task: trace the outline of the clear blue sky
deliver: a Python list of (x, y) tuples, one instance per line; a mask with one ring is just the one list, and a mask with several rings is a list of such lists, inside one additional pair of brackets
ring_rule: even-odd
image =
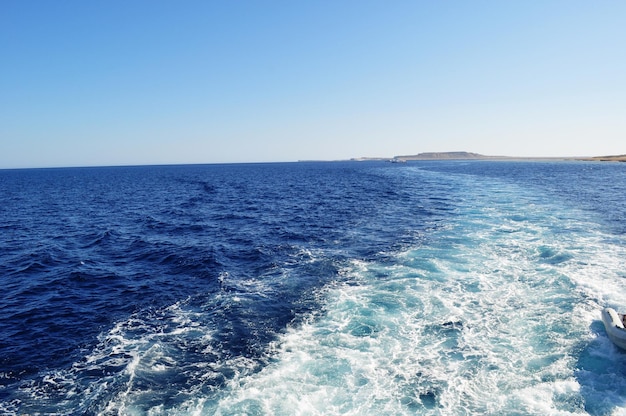
[(160, 1), (156, 0), (70, 1), (1, 0), (0, 5), (0, 168), (137, 164), (289, 161), (301, 159), (338, 159), (461, 150), (493, 155), (532, 156), (567, 156), (626, 154), (626, 0), (417, 1)]

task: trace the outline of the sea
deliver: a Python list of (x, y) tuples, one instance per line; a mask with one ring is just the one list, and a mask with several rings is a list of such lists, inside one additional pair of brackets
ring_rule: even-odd
[(626, 163), (567, 161), (413, 161), (314, 162), (0, 170), (0, 415), (626, 415), (626, 355), (607, 338), (600, 314), (605, 306), (626, 313)]

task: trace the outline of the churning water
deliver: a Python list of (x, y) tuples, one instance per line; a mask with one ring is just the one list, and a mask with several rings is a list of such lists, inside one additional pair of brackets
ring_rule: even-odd
[(4, 201), (0, 214), (0, 277), (3, 289), (0, 309), (0, 411), (7, 414), (270, 415), (626, 414), (626, 354), (610, 344), (599, 317), (605, 305), (626, 311), (624, 260), (626, 256), (626, 165), (573, 162), (408, 162), (407, 163), (355, 162), (66, 169), (0, 171), (0, 187)]

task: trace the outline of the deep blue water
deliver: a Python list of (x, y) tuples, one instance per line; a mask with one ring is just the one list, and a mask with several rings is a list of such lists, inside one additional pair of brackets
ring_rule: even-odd
[(0, 282), (0, 412), (10, 414), (499, 414), (626, 414), (626, 355), (609, 342), (598, 316), (604, 305), (625, 311), (626, 164), (571, 162), (529, 162), (439, 161), (392, 164), (381, 162), (350, 162), (0, 170)]

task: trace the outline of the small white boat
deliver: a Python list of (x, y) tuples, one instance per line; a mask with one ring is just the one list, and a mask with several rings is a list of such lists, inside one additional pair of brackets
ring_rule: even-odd
[(602, 319), (609, 339), (617, 346), (622, 349), (626, 350), (626, 329), (624, 325), (624, 314), (618, 314), (613, 308), (605, 308), (602, 312)]

